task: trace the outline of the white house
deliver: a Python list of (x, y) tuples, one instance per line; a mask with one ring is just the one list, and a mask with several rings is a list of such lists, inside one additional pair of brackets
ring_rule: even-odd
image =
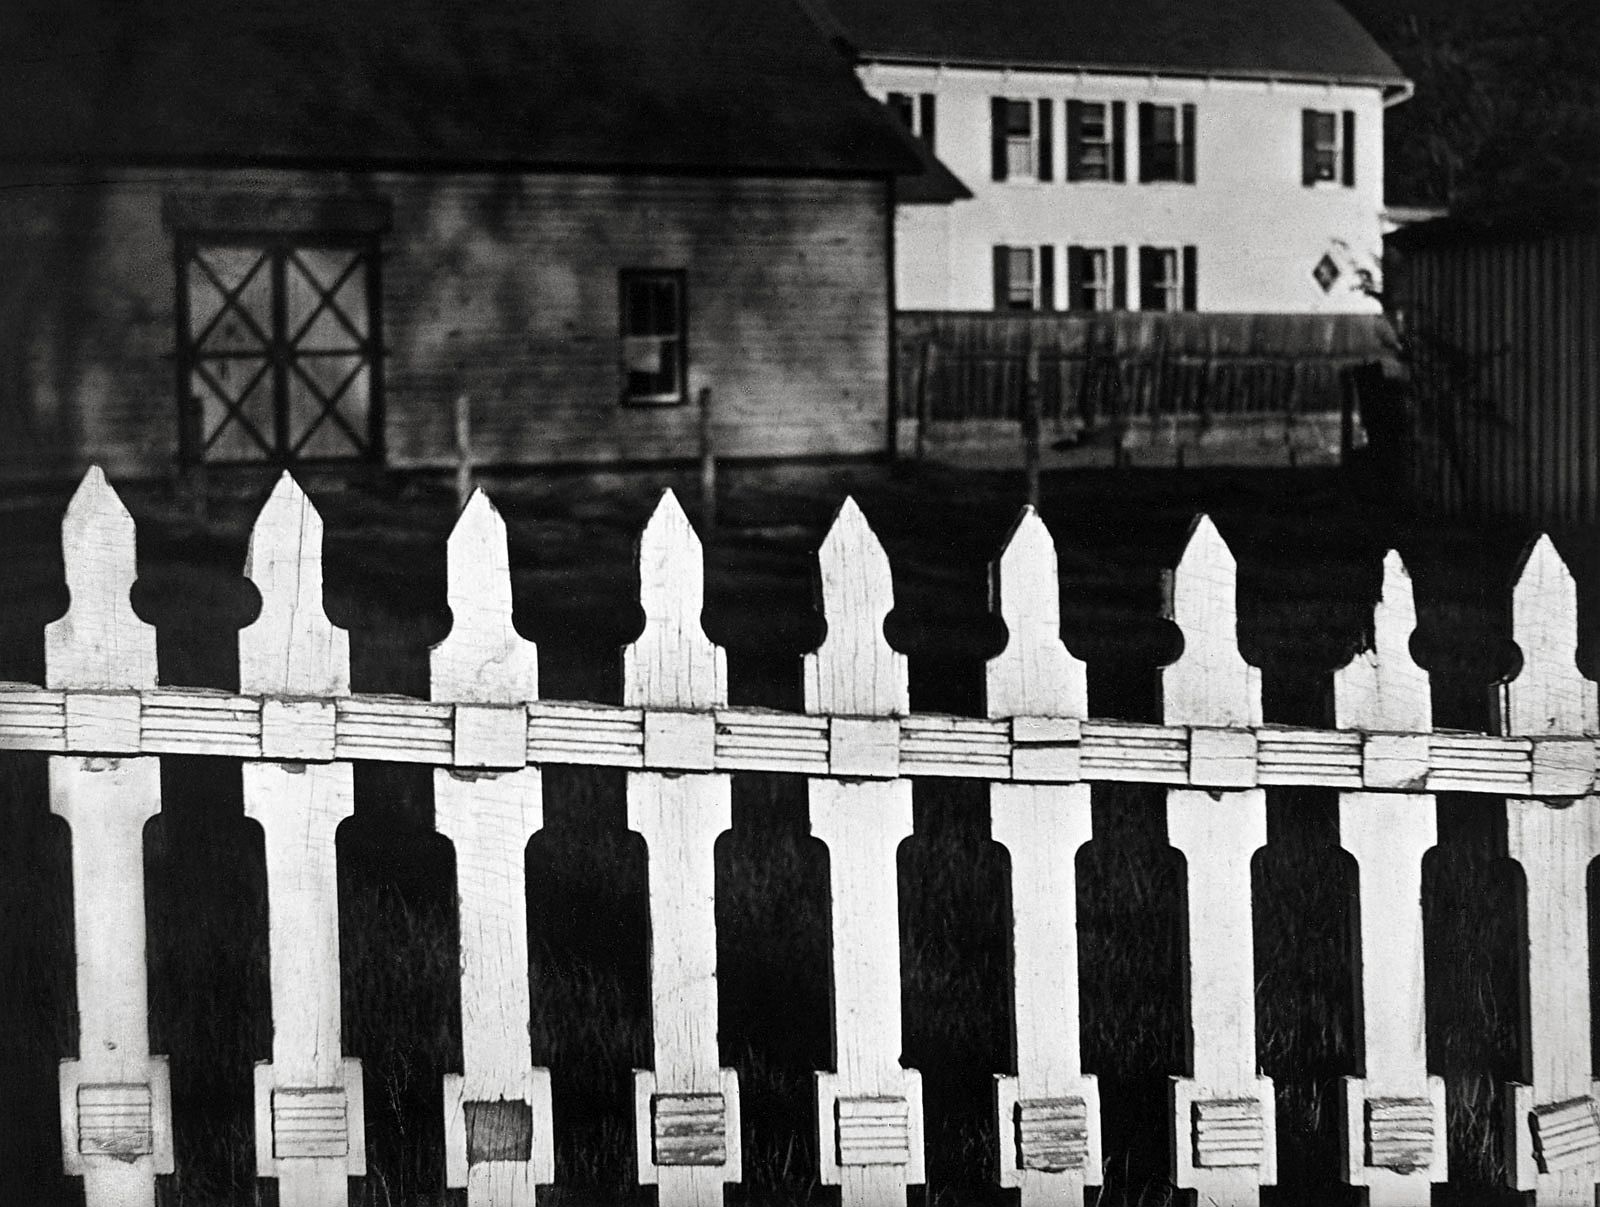
[(1372, 38), (1333, 0), (1127, 0), (1111, 6), (1079, 0), (827, 0), (819, 18), (854, 56), (865, 89), (891, 106), (973, 196), (929, 205), (902, 198), (897, 217), (896, 305), (903, 310), (1184, 310), (1274, 312), (1371, 312), (1382, 244), (1384, 108), (1410, 96), (1410, 84)]

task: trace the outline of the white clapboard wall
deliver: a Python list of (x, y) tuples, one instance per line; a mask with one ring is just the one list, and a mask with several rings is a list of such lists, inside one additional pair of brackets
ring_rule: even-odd
[(80, 1045), (60, 1069), (63, 1168), (83, 1178), (87, 1207), (154, 1204), (157, 1175), (175, 1171), (166, 1058), (149, 1052), (141, 831), (160, 808), (159, 755), (180, 752), (242, 759), (247, 814), (263, 828), (267, 881), (273, 1055), (256, 1070), (256, 1165), (286, 1207), (338, 1204), (365, 1167), (362, 1070), (341, 1050), (335, 832), (353, 808), (350, 761), (361, 757), (432, 765), (437, 825), (455, 847), (460, 918), (463, 1067), (441, 1085), (447, 1183), (476, 1207), (528, 1207), (555, 1175), (549, 1073), (531, 1065), (524, 849), (542, 822), (542, 762), (626, 768), (629, 822), (648, 848), (653, 1067), (636, 1072), (638, 1174), (664, 1203), (715, 1204), (741, 1175), (740, 1085), (718, 1059), (714, 847), (730, 823), (730, 772), (804, 773), (813, 832), (829, 849), (834, 1067), (817, 1072), (818, 1175), (851, 1207), (897, 1204), (925, 1177), (920, 1074), (903, 1067), (896, 852), (912, 829), (911, 775), (989, 779), (992, 836), (1011, 857), (1015, 1069), (995, 1070), (998, 1177), (1028, 1204), (1080, 1204), (1105, 1161), (1096, 1081), (1082, 1070), (1075, 857), (1090, 835), (1089, 784), (1120, 779), (1166, 786), (1169, 841), (1187, 861), (1189, 1071), (1172, 1081), (1171, 1177), (1209, 1204), (1252, 1205), (1276, 1174), (1274, 1090), (1256, 1063), (1251, 858), (1265, 841), (1265, 786), (1299, 784), (1339, 790), (1341, 843), (1357, 865), (1361, 1074), (1345, 1080), (1343, 1174), (1376, 1204), (1421, 1205), (1447, 1176), (1441, 1083), (1426, 1067), (1420, 878), (1439, 790), (1506, 797), (1509, 851), (1527, 878), (1528, 1081), (1510, 1087), (1505, 1133), (1509, 1180), (1540, 1204), (1593, 1204), (1600, 1175), (1600, 1096), (1591, 1080), (1587, 867), (1600, 852), (1596, 688), (1577, 669), (1578, 616), (1574, 581), (1548, 540), (1532, 549), (1511, 600), (1522, 667), (1502, 689), (1499, 734), (1435, 732), (1426, 676), (1408, 654), (1416, 614), (1404, 565), (1389, 554), (1369, 646), (1335, 676), (1336, 730), (1264, 726), (1258, 674), (1238, 654), (1235, 561), (1211, 522), (1199, 520), (1172, 579), (1171, 606), (1185, 649), (1164, 674), (1162, 725), (1089, 718), (1082, 665), (1062, 645), (1055, 547), (1038, 515), (1025, 511), (994, 568), (996, 606), (1010, 636), (988, 668), (985, 718), (910, 713), (906, 661), (883, 637), (894, 594), (888, 559), (854, 502), (843, 504), (817, 556), (827, 638), (804, 662), (804, 714), (728, 707), (725, 656), (703, 633), (703, 551), (675, 498), (665, 495), (639, 541), (641, 637), (625, 651), (622, 704), (538, 700), (537, 651), (514, 630), (505, 526), (485, 495), (473, 495), (448, 542), (449, 635), (433, 650), (429, 701), (351, 693), (346, 640), (322, 608), (322, 520), (289, 476), (280, 480), (255, 523), (245, 570), (262, 595), (261, 616), (240, 634), (237, 693), (158, 685), (154, 632), (133, 613), (135, 526), (101, 473), (89, 472), (62, 523), (70, 609), (46, 631), (46, 684), (0, 684), (0, 748), (49, 754), (51, 806), (71, 832)]

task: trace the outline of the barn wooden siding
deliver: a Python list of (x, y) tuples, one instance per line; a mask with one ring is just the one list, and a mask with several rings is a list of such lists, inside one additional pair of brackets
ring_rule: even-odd
[(463, 392), (472, 399), (474, 455), (479, 465), (664, 460), (695, 455), (699, 420), (693, 406), (622, 407), (617, 275), (622, 268), (685, 268), (689, 309), (689, 392), (712, 389), (718, 451), (731, 455), (865, 454), (885, 447), (889, 382), (889, 280), (886, 184), (874, 181), (709, 179), (566, 175), (453, 175), (158, 171), (52, 179), (12, 174), (0, 191), (0, 390), (0, 473), (54, 476), (96, 460), (120, 477), (167, 473), (178, 456), (174, 232), (162, 216), (174, 196), (249, 195), (325, 202), (329, 198), (379, 199), (393, 215), (380, 241), (386, 462), (400, 469), (444, 465), (454, 460), (453, 400)]
[(1389, 277), (1395, 310), (1413, 358), (1408, 457), (1414, 489), (1426, 503), (1452, 513), (1523, 516), (1552, 523), (1600, 520), (1600, 236), (1591, 229), (1525, 235), (1392, 239)]

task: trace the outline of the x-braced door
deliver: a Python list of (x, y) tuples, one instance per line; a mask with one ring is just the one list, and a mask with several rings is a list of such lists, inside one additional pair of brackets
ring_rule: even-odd
[(379, 459), (382, 448), (377, 246), (375, 239), (340, 240), (271, 236), (252, 238), (186, 238), (178, 243), (180, 376), (183, 395), (183, 453), (189, 463), (226, 464)]

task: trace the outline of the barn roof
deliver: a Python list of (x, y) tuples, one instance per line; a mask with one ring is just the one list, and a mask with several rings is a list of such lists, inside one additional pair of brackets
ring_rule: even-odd
[(894, 121), (860, 89), (849, 67), (791, 0), (203, 0), (8, 0), (0, 6), (0, 160), (126, 163), (283, 164), (338, 167), (588, 169), (756, 174), (884, 175), (918, 171), (917, 157)]
[(829, 24), (864, 58), (940, 63), (1311, 79), (1398, 85), (1405, 81), (1401, 71), (1364, 28), (1333, 0), (1031, 0), (811, 0)]

